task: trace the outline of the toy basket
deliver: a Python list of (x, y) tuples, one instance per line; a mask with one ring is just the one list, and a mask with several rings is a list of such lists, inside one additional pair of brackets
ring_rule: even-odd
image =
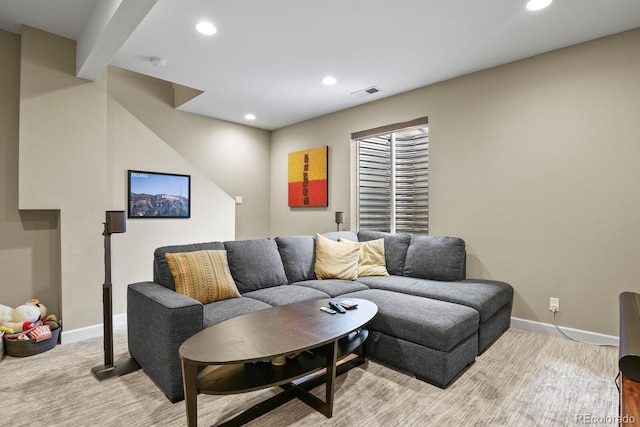
[(24, 340), (14, 339), (10, 339), (5, 335), (3, 340), (6, 354), (15, 357), (25, 357), (41, 353), (50, 350), (56, 346), (61, 328), (57, 328), (51, 332), (52, 337), (39, 342), (37, 342), (33, 339)]

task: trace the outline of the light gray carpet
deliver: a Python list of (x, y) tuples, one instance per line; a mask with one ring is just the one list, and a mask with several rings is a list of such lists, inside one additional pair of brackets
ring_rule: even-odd
[[(614, 379), (617, 374), (617, 348), (593, 346), (511, 328), (491, 347), (448, 389), (443, 390), (370, 361), (338, 378), (333, 419), (328, 419), (296, 399), (252, 422), (251, 426), (453, 426), (556, 426), (579, 425), (579, 416), (588, 414), (595, 417), (616, 417), (618, 401)], [(95, 380), (89, 369), (103, 363), (102, 339), (92, 339), (84, 342), (59, 346), (48, 352), (25, 358), (4, 357), (0, 364), (0, 426), (181, 426), (186, 424), (183, 402), (171, 404), (142, 371), (102, 382)], [(199, 425), (206, 426), (218, 423), (242, 408), (246, 408), (272, 394), (271, 389), (242, 395), (224, 396), (201, 395), (198, 399)], [(126, 356), (126, 331), (118, 329), (115, 335), (115, 358)], [(316, 390), (322, 396), (323, 386)]]

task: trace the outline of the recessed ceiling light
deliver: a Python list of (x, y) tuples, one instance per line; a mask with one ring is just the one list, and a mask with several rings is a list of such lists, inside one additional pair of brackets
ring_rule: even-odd
[(337, 81), (334, 77), (330, 76), (328, 76), (322, 79), (322, 83), (325, 85), (333, 85), (337, 83)]
[(204, 21), (199, 23), (196, 26), (197, 31), (198, 31), (203, 34), (207, 35), (211, 35), (216, 34), (217, 30), (214, 25), (209, 22)]
[(536, 11), (545, 8), (551, 4), (552, 0), (531, 0), (527, 3), (526, 8), (531, 11)]
[(256, 118), (257, 117), (253, 114), (247, 114), (243, 117), (247, 120), (255, 120)]

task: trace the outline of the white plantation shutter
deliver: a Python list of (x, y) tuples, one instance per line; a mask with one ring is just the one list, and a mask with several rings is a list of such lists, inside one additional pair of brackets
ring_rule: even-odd
[(391, 231), (391, 206), (392, 194), (389, 184), (391, 177), (391, 155), (390, 144), (382, 138), (370, 138), (370, 139), (358, 141), (358, 170), (359, 224), (358, 228), (383, 231)]
[(358, 228), (381, 231), (420, 234), (428, 234), (428, 196), (429, 192), (428, 169), (428, 130), (425, 117), (422, 126), (416, 127), (414, 122), (408, 122), (415, 125), (407, 129), (396, 128), (391, 132), (357, 139), (357, 168)]
[(412, 136), (406, 138), (396, 135), (395, 145), (396, 151), (395, 159), (396, 171), (395, 175), (396, 225), (395, 231), (416, 234), (428, 234), (428, 196), (429, 192), (428, 177), (428, 134)]

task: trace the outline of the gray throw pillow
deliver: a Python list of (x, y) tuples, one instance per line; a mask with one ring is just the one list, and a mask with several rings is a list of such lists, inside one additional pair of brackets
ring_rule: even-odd
[(466, 274), (465, 269), (466, 254), (464, 241), (460, 238), (439, 236), (421, 236), (413, 235), (407, 252), (404, 269), (404, 275), (411, 277), (443, 281), (456, 281), (463, 280)]
[(290, 283), (309, 280), (316, 280), (316, 276), (314, 272), (315, 254), (315, 240), (313, 236), (285, 236), (275, 238), (289, 284)]
[(277, 245), (275, 241), (271, 239), (252, 239), (254, 240), (234, 241), (230, 241), (224, 242), (230, 270), (239, 291), (243, 293), (260, 289), (288, 284), (287, 278)]

